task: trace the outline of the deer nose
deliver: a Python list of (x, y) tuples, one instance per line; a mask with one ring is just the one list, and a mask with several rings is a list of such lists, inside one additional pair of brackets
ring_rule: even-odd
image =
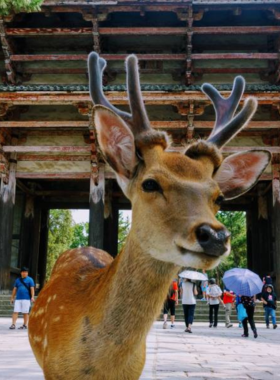
[(196, 236), (198, 241), (200, 245), (204, 250), (205, 253), (209, 255), (218, 257), (224, 254), (228, 250), (227, 244), (230, 236), (230, 232), (225, 228), (217, 230), (213, 229), (210, 225), (205, 224), (198, 227), (196, 231)]

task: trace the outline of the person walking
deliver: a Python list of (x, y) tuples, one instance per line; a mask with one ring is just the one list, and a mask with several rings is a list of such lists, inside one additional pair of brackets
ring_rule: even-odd
[(35, 285), (33, 279), (28, 276), (28, 268), (22, 266), (21, 271), (21, 277), (16, 280), (14, 286), (12, 293), (11, 299), (11, 303), (14, 304), (14, 310), (12, 318), (12, 325), (8, 328), (12, 330), (16, 328), (16, 322), (18, 317), (18, 313), (21, 312), (24, 320), (23, 325), (18, 329), (27, 329), (28, 324), (30, 307), (32, 302), (34, 302)]
[(233, 326), (231, 322), (230, 318), (232, 311), (232, 306), (235, 300), (235, 294), (231, 291), (226, 288), (224, 289), (223, 298), (223, 302), (225, 306), (225, 323), (227, 328), (229, 328)]
[(277, 328), (276, 319), (276, 313), (275, 311), (277, 307), (277, 298), (275, 292), (274, 294), (274, 289), (272, 284), (266, 284), (265, 287), (264, 291), (262, 295), (261, 300), (263, 303), (265, 313), (265, 317), (266, 327), (269, 328), (269, 317), (271, 316), (273, 327), (275, 329)]
[(248, 321), (250, 325), (254, 335), (254, 339), (258, 337), (257, 331), (254, 320), (254, 316), (255, 306), (256, 296), (248, 297), (250, 296), (241, 296), (241, 302), (246, 310), (247, 314), (247, 316), (242, 322), (243, 327), (244, 331), (242, 337), (249, 337), (248, 326)]
[[(218, 324), (218, 315), (219, 307), (220, 303), (224, 305), (222, 300), (221, 298), (222, 292), (220, 288), (216, 283), (216, 280), (212, 277), (209, 281), (209, 285), (207, 293), (207, 296), (209, 304), (209, 327), (211, 328), (212, 326), (216, 328)], [(213, 312), (214, 314), (214, 320), (213, 317)]]
[(167, 322), (168, 312), (170, 309), (171, 328), (175, 328), (175, 306), (178, 305), (178, 287), (177, 280), (173, 280), (169, 288), (169, 291), (166, 300), (164, 304), (164, 312), (163, 319), (164, 317), (163, 329), (167, 329)]
[(182, 307), (183, 307), (185, 323), (186, 327), (185, 332), (192, 333), (192, 332), (191, 328), (193, 323), (194, 317), (194, 313), (196, 305), (196, 297), (198, 293), (196, 284), (190, 280), (188, 279), (184, 279), (182, 283)]

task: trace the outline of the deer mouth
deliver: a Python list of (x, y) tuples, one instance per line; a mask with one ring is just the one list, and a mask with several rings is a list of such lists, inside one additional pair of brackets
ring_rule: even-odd
[[(185, 248), (181, 246), (177, 245), (177, 247), (179, 251), (182, 255), (190, 254), (194, 255), (207, 257), (212, 259), (216, 259), (221, 256), (220, 255), (216, 255), (212, 253), (208, 253), (204, 251), (195, 251)], [(224, 254), (228, 251), (226, 250), (225, 250)]]

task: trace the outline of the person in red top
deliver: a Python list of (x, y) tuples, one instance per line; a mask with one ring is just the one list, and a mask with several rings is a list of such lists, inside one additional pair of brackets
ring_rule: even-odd
[(166, 300), (164, 304), (164, 319), (163, 328), (166, 329), (167, 327), (167, 322), (168, 312), (170, 309), (171, 321), (171, 328), (175, 328), (175, 306), (178, 305), (178, 285), (177, 280), (173, 280), (169, 288), (169, 291)]
[(231, 291), (229, 291), (226, 287), (223, 294), (223, 300), (225, 308), (225, 311), (226, 327), (229, 328), (233, 326), (230, 319), (231, 314), (232, 310), (232, 306), (235, 300), (235, 294)]

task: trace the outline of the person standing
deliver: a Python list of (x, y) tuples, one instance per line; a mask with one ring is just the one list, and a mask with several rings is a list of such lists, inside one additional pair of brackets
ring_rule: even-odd
[(273, 327), (275, 329), (277, 328), (276, 319), (276, 313), (275, 311), (277, 307), (277, 299), (276, 295), (274, 291), (273, 285), (269, 284), (266, 284), (265, 287), (264, 291), (262, 295), (261, 300), (263, 303), (264, 308), (265, 312), (265, 317), (266, 327), (269, 328), (269, 317), (271, 316)]
[(243, 327), (244, 331), (242, 337), (247, 337), (249, 336), (248, 327), (248, 321), (250, 325), (254, 335), (254, 339), (258, 337), (257, 331), (254, 320), (254, 316), (255, 306), (256, 296), (248, 297), (250, 296), (241, 296), (241, 302), (246, 310), (247, 314), (247, 316), (242, 322)]
[(178, 287), (177, 280), (173, 280), (169, 288), (168, 294), (166, 300), (164, 304), (164, 318), (163, 329), (167, 329), (167, 322), (168, 312), (170, 309), (171, 328), (175, 328), (175, 306), (178, 305)]
[[(216, 280), (212, 277), (209, 281), (209, 285), (207, 295), (208, 300), (209, 304), (209, 327), (211, 328), (212, 326), (216, 328), (218, 324), (218, 319), (219, 303), (223, 304), (223, 302), (221, 298), (222, 292), (220, 288), (216, 283)], [(214, 314), (214, 325), (213, 322), (213, 312)]]
[(33, 279), (28, 276), (28, 268), (22, 266), (21, 271), (21, 277), (15, 281), (14, 287), (12, 292), (11, 301), (14, 305), (14, 310), (12, 318), (12, 324), (9, 329), (16, 329), (16, 323), (18, 316), (18, 312), (22, 312), (24, 321), (23, 324), (19, 329), (27, 329), (28, 324), (30, 307), (32, 302), (34, 302), (35, 285)]
[(235, 300), (235, 296), (233, 292), (228, 290), (226, 287), (223, 294), (223, 302), (225, 306), (225, 317), (226, 327), (229, 328), (233, 326), (230, 319), (231, 314), (232, 310), (232, 306)]
[(194, 313), (196, 305), (196, 297), (198, 293), (197, 288), (195, 283), (188, 279), (184, 279), (182, 283), (182, 303), (184, 314), (185, 323), (186, 327), (185, 332), (192, 333), (192, 332), (191, 328), (193, 323), (194, 317)]

